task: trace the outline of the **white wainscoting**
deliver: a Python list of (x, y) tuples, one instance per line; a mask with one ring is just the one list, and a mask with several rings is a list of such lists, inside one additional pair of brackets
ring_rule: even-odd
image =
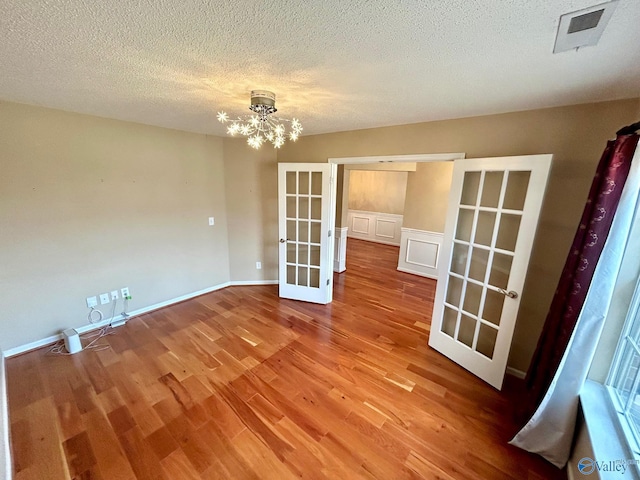
[(400, 236), (403, 219), (402, 215), (354, 210), (348, 210), (348, 237), (356, 238), (391, 245), (400, 245)]
[(339, 227), (335, 229), (334, 256), (334, 262), (333, 271), (337, 273), (343, 273), (346, 269), (346, 251), (348, 231), (348, 227)]
[(443, 240), (443, 233), (433, 232), (407, 228), (401, 228), (401, 236), (400, 251), (397, 270), (430, 278), (437, 279), (438, 271), (438, 263)]

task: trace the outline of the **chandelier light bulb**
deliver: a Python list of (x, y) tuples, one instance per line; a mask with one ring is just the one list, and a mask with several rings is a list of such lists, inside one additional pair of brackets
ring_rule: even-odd
[[(275, 94), (271, 92), (262, 90), (253, 90), (251, 94), (251, 104), (249, 108), (254, 113), (250, 115), (242, 115), (233, 120), (229, 118), (228, 114), (222, 111), (218, 112), (217, 119), (222, 123), (231, 122), (227, 129), (227, 133), (232, 136), (239, 134), (247, 137), (247, 143), (253, 148), (259, 149), (263, 143), (268, 142), (278, 149), (285, 143), (285, 136), (288, 136), (290, 141), (296, 141), (300, 135), (303, 129), (299, 119), (290, 120), (273, 116), (276, 111), (275, 104)], [(286, 123), (290, 123), (290, 130), (287, 135)]]

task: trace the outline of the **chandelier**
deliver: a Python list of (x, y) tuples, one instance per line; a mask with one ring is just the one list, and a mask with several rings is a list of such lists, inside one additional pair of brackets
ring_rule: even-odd
[[(251, 104), (249, 108), (254, 114), (241, 115), (236, 120), (230, 120), (228, 114), (222, 111), (218, 112), (217, 119), (222, 123), (231, 122), (227, 129), (227, 133), (232, 136), (239, 134), (247, 137), (247, 144), (258, 150), (265, 141), (271, 142), (275, 148), (279, 148), (284, 144), (286, 135), (292, 141), (296, 141), (303, 130), (301, 123), (295, 118), (291, 120), (272, 116), (277, 110), (275, 106), (275, 93), (263, 90), (253, 90), (251, 94)], [(287, 135), (285, 123), (290, 123), (290, 130)]]

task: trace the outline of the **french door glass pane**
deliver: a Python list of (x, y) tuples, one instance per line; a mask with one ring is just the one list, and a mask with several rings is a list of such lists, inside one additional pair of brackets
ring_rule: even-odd
[(309, 180), (310, 182), (309, 172), (299, 172), (299, 188), (298, 193), (305, 195), (309, 195)]
[(297, 232), (296, 221), (294, 220), (287, 220), (286, 225), (287, 233), (287, 237), (285, 238), (289, 241), (296, 241), (297, 239)]
[(298, 269), (298, 280), (297, 285), (302, 286), (308, 286), (308, 268), (305, 266), (299, 266)]
[(298, 200), (298, 212), (299, 218), (304, 219), (308, 219), (309, 217), (309, 198), (307, 197), (299, 197)]
[(462, 187), (461, 204), (464, 205), (476, 205), (479, 188), (480, 176), (480, 172), (466, 172), (464, 178), (463, 189)]
[(497, 208), (499, 203), (502, 182), (504, 174), (502, 170), (497, 172), (485, 172), (484, 184), (480, 206), (486, 207)]
[(503, 308), (505, 297), (503, 294), (491, 289), (486, 289), (485, 301), (483, 309), (482, 318), (487, 321), (499, 326)]
[(496, 252), (494, 255), (489, 280), (489, 284), (502, 289), (507, 289), (507, 286), (511, 269), (512, 259), (513, 257), (508, 255)]
[(311, 190), (311, 194), (314, 195), (321, 195), (322, 193), (322, 173), (318, 172), (313, 172), (312, 175)]
[(474, 247), (472, 251), (471, 261), (469, 269), (469, 277), (484, 283), (486, 271), (489, 259), (490, 250)]
[(442, 324), (441, 331), (446, 334), (453, 338), (455, 334), (455, 329), (457, 322), (457, 311), (445, 306)]
[(477, 343), (476, 350), (480, 353), (491, 359), (493, 356), (497, 335), (497, 331), (496, 329), (481, 323), (480, 326)]
[(463, 314), (461, 316), (459, 329), (458, 334), (458, 340), (469, 347), (472, 348), (477, 320)]
[(310, 268), (310, 281), (309, 286), (315, 288), (319, 288), (320, 286), (320, 269), (318, 268)]
[(503, 213), (501, 216), (496, 245), (497, 248), (514, 252), (520, 226), (521, 216)]
[(296, 218), (297, 214), (297, 198), (294, 196), (288, 196), (286, 199), (286, 214), (287, 218)]
[(316, 220), (321, 220), (322, 206), (322, 199), (320, 198), (311, 198), (311, 213), (310, 218)]
[(530, 171), (510, 171), (508, 175), (508, 181), (503, 204), (503, 208), (515, 210), (523, 210), (527, 191), (531, 173)]
[(286, 194), (296, 194), (297, 192), (297, 177), (296, 172), (286, 172)]
[(482, 296), (483, 287), (474, 283), (467, 282), (464, 301), (463, 310), (473, 315), (478, 315)]
[(473, 224), (474, 212), (473, 210), (465, 209), (460, 209), (458, 213), (458, 221), (456, 231), (455, 238), (462, 241), (469, 242), (471, 241), (471, 233)]
[(458, 307), (460, 304), (462, 288), (463, 284), (463, 280), (457, 277), (449, 276), (449, 282), (447, 286), (447, 292), (445, 301), (451, 305)]
[(451, 272), (456, 273), (460, 275), (465, 275), (467, 260), (468, 251), (470, 247), (467, 245), (458, 243), (454, 243), (453, 250), (452, 259), (450, 269)]
[(318, 245), (313, 245), (311, 246), (310, 247), (310, 265), (318, 267), (320, 266), (321, 257), (320, 252), (320, 246)]
[(475, 234), (474, 243), (489, 246), (491, 245), (493, 234), (496, 216), (495, 212), (480, 211), (478, 214), (478, 220)]

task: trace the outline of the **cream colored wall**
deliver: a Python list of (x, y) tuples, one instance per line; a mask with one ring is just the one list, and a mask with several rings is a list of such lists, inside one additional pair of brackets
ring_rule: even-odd
[[(248, 147), (244, 139), (224, 138), (225, 185), (227, 204), (229, 239), (229, 256), (231, 279), (236, 281), (265, 280), (278, 280), (278, 218), (277, 195), (277, 165), (275, 149), (266, 146), (259, 150)], [(262, 270), (256, 270), (256, 261), (262, 262)]]
[[(131, 311), (229, 281), (229, 267), (222, 139), (41, 108), (0, 102), (0, 306), (0, 348), (8, 349), (58, 333), (61, 329), (87, 325), (86, 297), (128, 286), (132, 294)], [(215, 216), (216, 226), (208, 227), (208, 216)]]
[(417, 164), (417, 171), (409, 173), (407, 183), (407, 192), (405, 201), (403, 227), (442, 233), (444, 230), (449, 193), (453, 169), (453, 162), (426, 162)]
[[(297, 143), (289, 144), (278, 153), (278, 162), (307, 161), (326, 162), (328, 158), (333, 157), (459, 152), (465, 152), (468, 158), (549, 153), (555, 155), (528, 275), (524, 290), (509, 362), (509, 366), (523, 371), (527, 369), (548, 309), (555, 287), (584, 205), (595, 167), (608, 139), (622, 126), (637, 121), (639, 99), (623, 100), (425, 123), (302, 137)], [(406, 203), (418, 208), (424, 202), (414, 189), (408, 189)], [(411, 211), (409, 222), (404, 226), (418, 228), (425, 221)]]
[(350, 176), (348, 209), (402, 215), (404, 211), (408, 172), (352, 170)]

